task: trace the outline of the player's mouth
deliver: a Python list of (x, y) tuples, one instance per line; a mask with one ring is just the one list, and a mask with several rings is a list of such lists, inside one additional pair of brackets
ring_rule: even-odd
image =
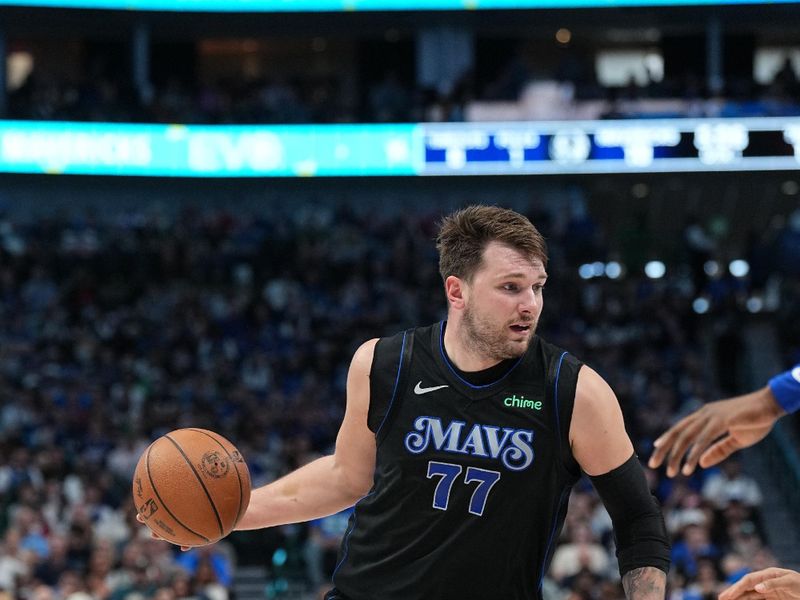
[(514, 324), (510, 326), (511, 330), (516, 333), (523, 333), (527, 332), (531, 329), (531, 325), (529, 324)]

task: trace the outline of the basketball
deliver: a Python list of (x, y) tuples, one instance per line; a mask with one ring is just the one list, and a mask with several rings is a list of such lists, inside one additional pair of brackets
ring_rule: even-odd
[(190, 547), (206, 545), (217, 541), (231, 532), (246, 510), (251, 495), (251, 483), (248, 469), (242, 455), (230, 441), (213, 431), (195, 428), (186, 428), (172, 431), (157, 439), (144, 451), (137, 464), (133, 479), (133, 498), (138, 513), (147, 525), (157, 536), (177, 545)]

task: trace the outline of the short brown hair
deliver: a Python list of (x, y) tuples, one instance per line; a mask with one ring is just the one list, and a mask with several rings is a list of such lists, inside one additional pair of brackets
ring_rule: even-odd
[(444, 281), (450, 274), (470, 282), (482, 262), (484, 249), (489, 242), (495, 241), (506, 245), (528, 256), (532, 260), (537, 259), (547, 266), (547, 251), (545, 239), (527, 218), (513, 210), (495, 206), (473, 205), (454, 212), (444, 217), (440, 223), (436, 244), (439, 255), (439, 270)]

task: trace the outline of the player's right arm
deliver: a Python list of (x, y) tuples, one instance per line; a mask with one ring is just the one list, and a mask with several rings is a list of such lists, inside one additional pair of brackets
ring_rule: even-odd
[(363, 343), (353, 356), (347, 379), (347, 402), (344, 419), (338, 432), (334, 454), (316, 460), (263, 487), (253, 490), (247, 511), (236, 526), (236, 530), (255, 529), (309, 520), (333, 514), (352, 505), (368, 493), (373, 484), (376, 449), (375, 437), (367, 424), (370, 391), (369, 376), (377, 338)]

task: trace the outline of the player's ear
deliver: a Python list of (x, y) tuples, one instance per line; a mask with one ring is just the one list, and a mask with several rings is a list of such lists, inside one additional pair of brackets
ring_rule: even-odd
[(463, 309), (465, 304), (465, 297), (468, 291), (466, 283), (461, 279), (455, 276), (451, 275), (445, 279), (445, 290), (449, 305), (455, 309)]

